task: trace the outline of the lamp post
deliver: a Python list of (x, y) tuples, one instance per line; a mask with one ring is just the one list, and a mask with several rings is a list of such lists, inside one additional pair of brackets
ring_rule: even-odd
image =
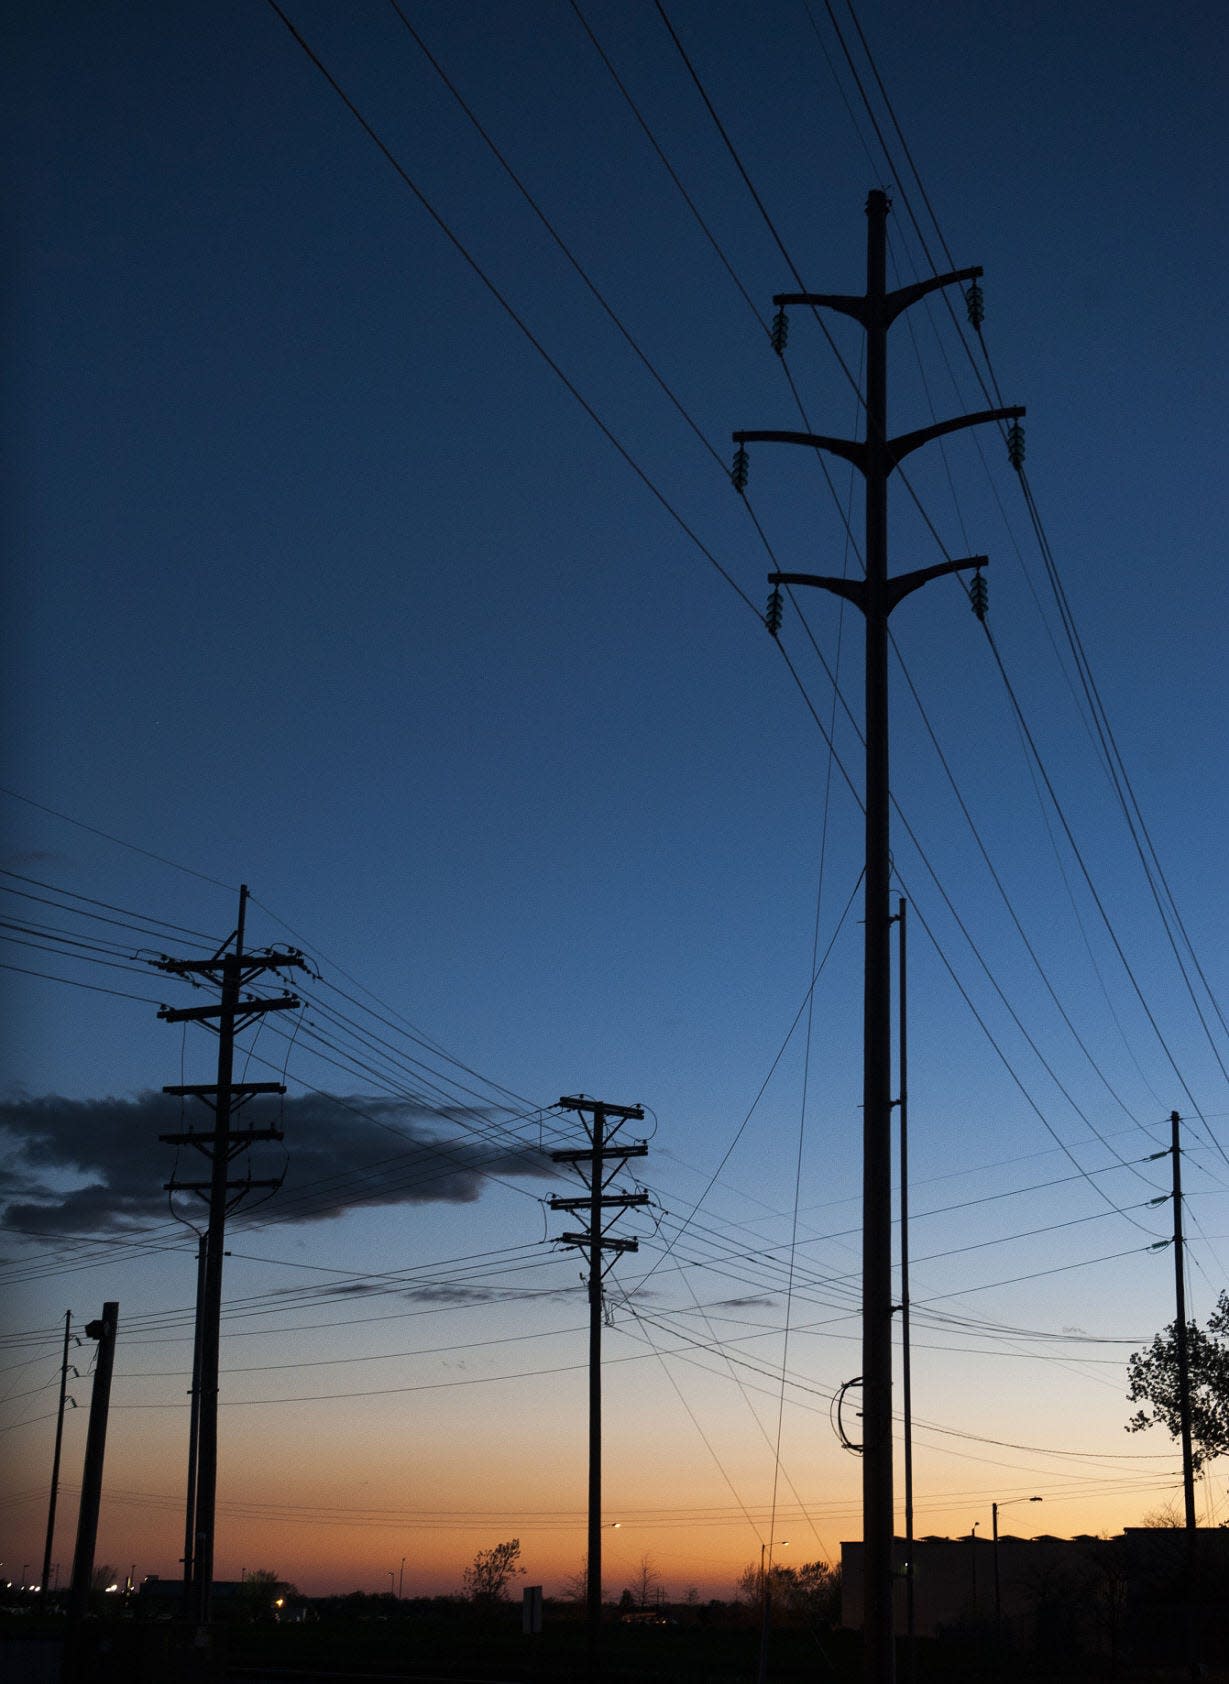
[(392, 1570), (387, 1570), (390, 1581), (390, 1597), (395, 1596), (396, 1573)]
[(972, 1613), (975, 1620), (977, 1612), (977, 1570), (976, 1545), (976, 1532), (981, 1522), (973, 1521), (970, 1532), (971, 1562), (971, 1595)]
[(760, 1579), (762, 1610), (761, 1638), (757, 1676), (757, 1684), (766, 1684), (767, 1676), (770, 1619), (770, 1598), (769, 1583), (766, 1572), (766, 1551), (770, 1544), (774, 1547), (788, 1547), (790, 1540), (769, 1540), (761, 1542)]
[(996, 1640), (1001, 1638), (1001, 1602), (998, 1545), (999, 1538), (998, 1527), (998, 1513), (1000, 1508), (1014, 1502), (1025, 1501), (1036, 1504), (1043, 1500), (1040, 1496), (1031, 1496), (1027, 1498), (1008, 1499), (1005, 1503), (992, 1502), (992, 1552), (994, 1583), (994, 1599)]
[(406, 1558), (404, 1555), (401, 1560), (398, 1584), (398, 1600), (403, 1600), (404, 1572)]

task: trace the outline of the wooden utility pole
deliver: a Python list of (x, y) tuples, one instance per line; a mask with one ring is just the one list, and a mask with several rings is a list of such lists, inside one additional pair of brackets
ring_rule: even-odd
[(1174, 1248), (1176, 1302), (1175, 1336), (1179, 1385), (1179, 1411), (1183, 1474), (1187, 1593), (1186, 1600), (1186, 1637), (1188, 1674), (1192, 1682), (1200, 1678), (1201, 1617), (1198, 1611), (1203, 1593), (1199, 1572), (1199, 1543), (1195, 1503), (1188, 1329), (1185, 1294), (1185, 1263), (1182, 1212), (1180, 1114), (1175, 1110), (1171, 1114), (1171, 1149), (1173, 1174)]
[(226, 1217), (249, 1189), (274, 1182), (230, 1181), (227, 1170), (234, 1159), (256, 1141), (282, 1139), (281, 1131), (273, 1128), (232, 1131), (232, 1118), (246, 1101), (256, 1094), (284, 1094), (284, 1084), (273, 1082), (235, 1082), (233, 1072), (236, 1035), (268, 1012), (297, 1008), (301, 1002), (289, 992), (272, 999), (244, 995), (244, 989), (262, 974), (306, 965), (298, 950), (244, 954), (244, 938), (248, 892), (245, 884), (240, 890), (237, 930), (209, 960), (160, 959), (157, 967), (174, 975), (201, 977), (221, 990), (219, 1005), (176, 1009), (162, 1007), (157, 1015), (169, 1023), (193, 1021), (214, 1029), (218, 1036), (217, 1082), (163, 1087), (165, 1094), (198, 1098), (213, 1110), (212, 1131), (162, 1135), (163, 1143), (194, 1147), (211, 1160), (208, 1182), (169, 1182), (169, 1189), (195, 1192), (208, 1203), (208, 1220), (197, 1310), (199, 1365), (196, 1380), (196, 1429), (194, 1499), (186, 1521), (193, 1534), (191, 1616), (199, 1626), (207, 1624), (211, 1614), (217, 1479), (217, 1421), (220, 1318)]
[(45, 1604), (48, 1598), (59, 1483), (64, 1418), (67, 1402), (67, 1386), (71, 1329), (71, 1311), (66, 1311), (63, 1350), (56, 1431), (55, 1435), (45, 1544), (39, 1595)]
[(85, 1334), (99, 1342), (93, 1380), (68, 1612), (71, 1619), (81, 1619), (87, 1611), (100, 1507), (102, 1479), (109, 1411), (109, 1403), (118, 1317), (118, 1302), (104, 1302), (101, 1319), (86, 1323)]
[(183, 1568), (183, 1618), (188, 1621), (192, 1614), (193, 1565), (195, 1554), (196, 1526), (196, 1495), (200, 1410), (200, 1388), (204, 1290), (208, 1236), (207, 1231), (198, 1234), (197, 1265), (192, 1372), (190, 1395), (188, 1469), (185, 1509)]
[(1188, 1334), (1184, 1279), (1185, 1271), (1181, 1178), (1180, 1115), (1176, 1110), (1171, 1115), (1171, 1154), (1172, 1158), (1176, 1311), (1175, 1336), (1179, 1386), (1179, 1414), (1182, 1457), (1185, 1521), (1188, 1538), (1192, 1540), (1197, 1527), (1194, 1486)]
[[(882, 190), (868, 195), (867, 283), (865, 295), (796, 293), (776, 295), (779, 324), (788, 306), (831, 308), (858, 321), (866, 333), (865, 439), (859, 441), (781, 430), (736, 432), (734, 483), (740, 491), (746, 484), (748, 442), (787, 442), (833, 453), (853, 463), (865, 477), (865, 579), (859, 581), (790, 572), (769, 575), (775, 593), (783, 585), (815, 586), (845, 598), (863, 611), (865, 626), (865, 837), (863, 1161), (863, 1499), (865, 1676), (869, 1684), (891, 1684), (895, 1676), (893, 1601), (893, 1540), (891, 1148), (891, 1027), (888, 652), (888, 618), (900, 600), (933, 578), (986, 565), (985, 556), (940, 563), (894, 577), (888, 577), (887, 483), (891, 473), (910, 452), (938, 437), (984, 422), (1015, 422), (1025, 411), (1018, 407), (987, 410), (941, 422), (890, 439), (887, 422), (887, 333), (896, 316), (934, 290), (981, 276), (978, 266), (932, 277), (889, 292), (886, 288), (886, 225), (890, 201)], [(1022, 437), (1015, 427), (1008, 446), (1022, 460)], [(779, 596), (770, 610), (770, 628), (779, 621)], [(774, 330), (774, 344), (783, 347), (784, 333)]]
[(551, 1152), (552, 1161), (573, 1165), (586, 1181), (587, 1193), (578, 1197), (551, 1197), (551, 1210), (587, 1213), (588, 1225), (583, 1231), (562, 1233), (561, 1243), (583, 1250), (588, 1260), (589, 1344), (589, 1455), (586, 1590), (588, 1670), (591, 1680), (600, 1676), (602, 1482), (601, 1337), (603, 1302), (602, 1282), (608, 1267), (602, 1255), (637, 1251), (637, 1239), (612, 1237), (603, 1225), (603, 1211), (619, 1211), (648, 1203), (648, 1193), (610, 1193), (611, 1180), (620, 1172), (629, 1158), (647, 1154), (646, 1142), (617, 1143), (613, 1139), (625, 1120), (643, 1120), (642, 1106), (625, 1107), (578, 1096), (560, 1098), (559, 1108), (580, 1113), (590, 1140), (587, 1148)]

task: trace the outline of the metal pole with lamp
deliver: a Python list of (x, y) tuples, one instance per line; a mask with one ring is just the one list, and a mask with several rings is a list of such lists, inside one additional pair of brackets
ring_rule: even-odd
[(1030, 1503), (1039, 1503), (1044, 1499), (1036, 1495), (1025, 1498), (1009, 1499), (1005, 1503), (992, 1502), (992, 1552), (994, 1587), (994, 1601), (996, 1642), (1001, 1641), (1001, 1596), (998, 1545), (999, 1541), (998, 1522), (998, 1514), (1000, 1508), (1014, 1502), (1026, 1501)]
[(768, 1547), (788, 1547), (790, 1540), (770, 1540), (761, 1542), (760, 1581), (762, 1608), (761, 1638), (757, 1674), (757, 1684), (766, 1684), (769, 1641), (770, 1617), (770, 1592), (765, 1560)]

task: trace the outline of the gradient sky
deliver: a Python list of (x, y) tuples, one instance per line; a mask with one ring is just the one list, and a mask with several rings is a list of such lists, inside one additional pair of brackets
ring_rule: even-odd
[[(179, 1555), (195, 1239), (166, 1215), (168, 1083), (211, 1079), (213, 1042), (156, 1018), (187, 991), (127, 955), (223, 941), (248, 882), (252, 943), (296, 942), (318, 966), (301, 1026), (270, 1020), (252, 1045), (252, 1079), (286, 1075), (285, 1149), (252, 1162), (285, 1189), (234, 1226), (226, 1278), (218, 1576), (268, 1566), (310, 1590), (385, 1587), (404, 1556), (406, 1591), (455, 1589), (474, 1549), (519, 1535), (530, 1580), (556, 1589), (584, 1552), (585, 1292), (544, 1200), (565, 1181), (539, 1154), (576, 1134), (550, 1107), (570, 1091), (647, 1106), (649, 1208), (623, 1219), (642, 1247), (616, 1267), (606, 1339), (608, 1584), (616, 1592), (648, 1551), (670, 1591), (724, 1595), (767, 1537), (809, 1560), (860, 1534), (859, 1465), (835, 1440), (830, 1399), (859, 1370), (860, 972), (860, 743), (829, 678), (860, 717), (860, 628), (817, 592), (786, 605), (781, 654), (757, 620), (770, 568), (855, 571), (861, 490), (796, 450), (754, 446), (745, 506), (727, 481), (733, 429), (804, 425), (764, 330), (779, 290), (862, 290), (867, 188), (889, 189), (892, 284), (950, 266), (985, 266), (986, 342), (1004, 402), (1027, 404), (1027, 477), (1052, 557), (1048, 568), (999, 437), (985, 428), (916, 454), (891, 494), (894, 569), (987, 552), (993, 648), (950, 579), (907, 600), (893, 620), (894, 859), (909, 912), (917, 1530), (962, 1533), (1000, 1504), (1041, 1494), (1020, 1531), (1118, 1531), (1174, 1497), (1179, 1462), (1164, 1434), (1126, 1435), (1125, 1356), (1174, 1315), (1168, 1184), (1168, 1112), (1187, 1118), (1189, 1307), (1204, 1320), (1225, 1280), (1229, 1037), (1210, 995), (1225, 1000), (1224, 783), (1224, 21), (1220, 8), (1087, 5), (859, 7), (880, 87), (846, 5), (671, 0), (664, 10), (737, 156), (737, 165), (651, 0), (292, 4), (287, 14), (403, 171), (401, 175), (264, 0), (112, 8), (44, 1), (12, 13), (5, 91), (16, 184), (10, 205), (4, 848), (8, 1158), (4, 1258), (4, 1571), (40, 1560), (61, 1325), (118, 1298), (121, 1322), (98, 1559), (169, 1576)], [(959, 327), (934, 303), (892, 329), (893, 430), (985, 407)], [(786, 366), (815, 432), (856, 430), (857, 330), (794, 311)], [(1067, 638), (1073, 624), (1184, 930), (1163, 922), (1094, 729)], [(89, 1381), (74, 1383), (56, 1558), (69, 1561)], [(891, 152), (885, 160), (833, 26), (837, 20)], [(883, 101), (885, 89), (939, 224), (938, 236)], [(1225, 1483), (1213, 1473), (1200, 1512), (1225, 1519)]]

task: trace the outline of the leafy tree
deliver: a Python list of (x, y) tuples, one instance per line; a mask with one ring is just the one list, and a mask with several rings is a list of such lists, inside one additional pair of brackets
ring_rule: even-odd
[[(1222, 1291), (1205, 1330), (1193, 1321), (1187, 1322), (1187, 1338), (1193, 1467), (1196, 1471), (1229, 1450), (1229, 1293)], [(1176, 1440), (1180, 1435), (1179, 1379), (1177, 1341), (1177, 1321), (1153, 1338), (1150, 1345), (1132, 1355), (1128, 1360), (1129, 1402), (1144, 1404), (1127, 1424), (1127, 1431), (1136, 1432), (1156, 1424), (1163, 1425)]]
[(811, 1561), (795, 1567), (774, 1563), (761, 1579), (759, 1562), (751, 1562), (744, 1569), (737, 1583), (738, 1600), (752, 1607), (761, 1606), (766, 1589), (772, 1609), (795, 1614), (806, 1620), (835, 1619), (839, 1614), (840, 1570), (831, 1568), (824, 1561)]
[(836, 1622), (840, 1615), (840, 1566), (831, 1567), (824, 1561), (805, 1562), (796, 1569), (795, 1607), (810, 1620), (823, 1619)]
[(510, 1581), (516, 1576), (524, 1573), (525, 1569), (517, 1564), (522, 1550), (518, 1539), (512, 1539), (498, 1544), (487, 1550), (479, 1550), (470, 1566), (463, 1571), (463, 1592), (473, 1603), (490, 1604), (506, 1600)]
[(286, 1598), (297, 1594), (295, 1587), (282, 1580), (274, 1571), (257, 1569), (245, 1572), (238, 1599), (239, 1617), (252, 1622), (266, 1622), (276, 1620), (278, 1608)]

